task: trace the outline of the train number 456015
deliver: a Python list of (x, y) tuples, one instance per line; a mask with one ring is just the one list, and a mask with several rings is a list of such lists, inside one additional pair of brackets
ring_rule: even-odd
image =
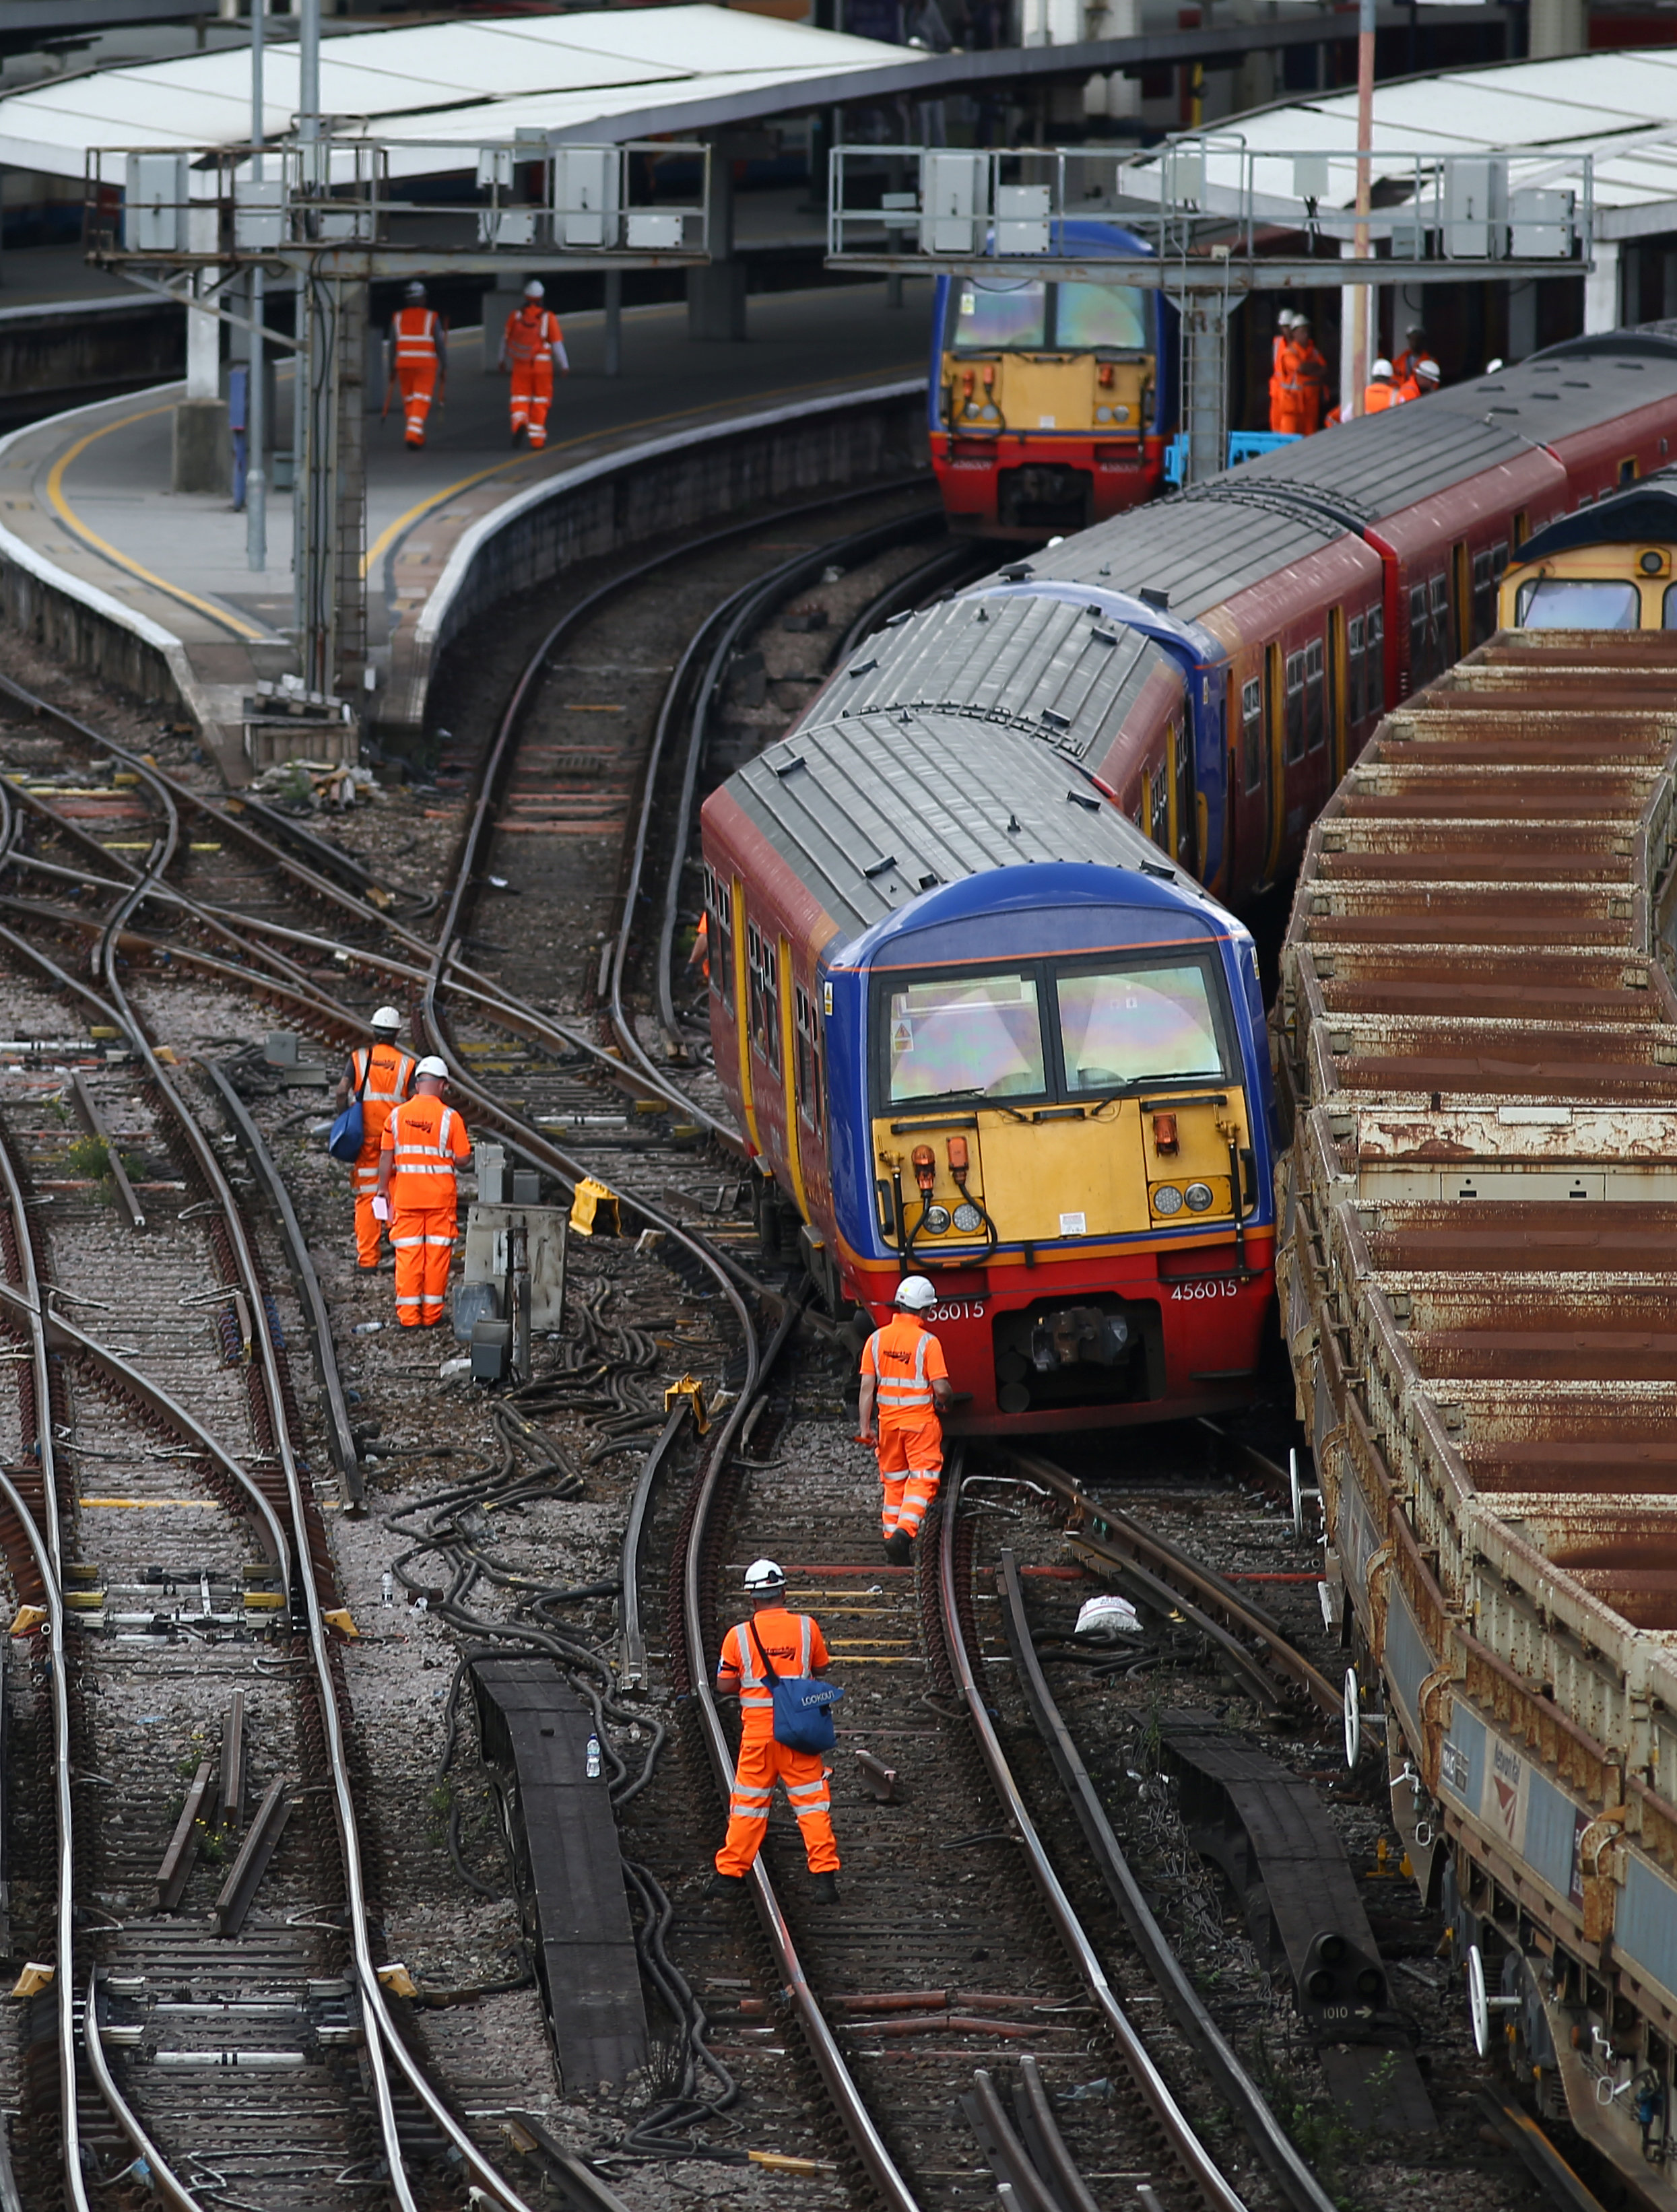
[(1171, 1301), (1193, 1300), (1237, 1296), (1241, 1286), (1239, 1279), (1235, 1278), (1207, 1278), (1179, 1282), (1172, 1285)]

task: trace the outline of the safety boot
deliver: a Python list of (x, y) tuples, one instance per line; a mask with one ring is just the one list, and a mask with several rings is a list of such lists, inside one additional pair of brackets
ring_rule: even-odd
[(899, 1528), (884, 1540), (884, 1548), (887, 1558), (892, 1564), (901, 1566), (910, 1564), (913, 1558), (913, 1540), (907, 1533)]
[(829, 1871), (816, 1874), (812, 1879), (812, 1892), (816, 1901), (823, 1904), (835, 1905), (840, 1900), (835, 1875)]
[(704, 1894), (709, 1898), (740, 1896), (746, 1887), (746, 1878), (742, 1875), (726, 1874), (717, 1871), (713, 1873)]

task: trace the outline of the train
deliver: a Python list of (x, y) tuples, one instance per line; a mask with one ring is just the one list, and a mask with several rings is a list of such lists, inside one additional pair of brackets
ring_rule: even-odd
[[(1278, 1289), (1323, 1513), (1326, 1605), (1347, 1644), (1347, 1757), (1378, 1741), (1405, 1857), (1444, 1923), (1492, 2094), (1529, 2143), (1528, 2116), (1568, 2125), (1642, 2205), (1677, 2212), (1677, 996), (1671, 976), (1669, 889), (1677, 842), (1677, 640), (1661, 619), (1677, 537), (1669, 489), (1654, 483), (1576, 513), (1532, 540), (1528, 573), (1509, 576), (1511, 625), (1390, 716), (1313, 830), (1285, 939), (1273, 1026), (1286, 1146)], [(1551, 2170), (1553, 2202), (1623, 2203), (1569, 2139), (1559, 2146), (1589, 2186)]]
[[(1349, 423), (1016, 560), (939, 605), (902, 617), (854, 649), (781, 742), (709, 795), (702, 814), (715, 1066), (748, 1146), (790, 1208), (829, 1307), (855, 1327), (884, 1316), (896, 1275), (913, 1267), (948, 1291), (939, 1327), (960, 1399), (952, 1425), (981, 1433), (1121, 1425), (1226, 1407), (1254, 1394), (1272, 1285), (1275, 1222), (1267, 1164), (1276, 1151), (1268, 1073), (1253, 1042), (1261, 997), (1249, 926), (1275, 908), (1320, 812), (1386, 714), (1493, 633), (1504, 575), (1528, 539), (1659, 469), (1677, 432), (1677, 341), (1644, 328), (1580, 340), (1421, 402)], [(1152, 866), (1215, 921), (1226, 1001), (1203, 1025), (1205, 1066), (1106, 1110), (1127, 1161), (1097, 1215), (1088, 1201), (1095, 1120), (1047, 1042), (1026, 1104), (948, 1097), (933, 1109), (892, 1097), (884, 982), (870, 1000), (860, 978), (884, 915), (843, 889), (851, 855), (877, 870), (905, 935), (921, 906), (962, 915), (941, 961), (1048, 958), (1048, 945), (1015, 939), (1018, 893), (1007, 843), (1020, 781), (1082, 794), (1076, 811), (1108, 812), (1139, 836), (1132, 886)], [(822, 822), (797, 818), (799, 763), (848, 745), (852, 785), (833, 787)], [(945, 1138), (983, 1156), (981, 1202), (962, 1187)], [(1131, 1128), (1139, 1121), (1146, 1173), (1133, 1172)], [(1182, 1214), (1162, 1212), (1154, 1192), (1181, 1190)], [(1090, 1313), (1122, 1320), (1123, 1349)], [(1154, 1115), (1182, 1149), (1160, 1153)], [(1051, 971), (1033, 967), (1040, 1006)], [(1076, 802), (1054, 799), (1062, 830)]]
[[(1039, 540), (1053, 532), (1078, 532), (1153, 496), (1162, 484), (1174, 416), (1176, 315), (1158, 290), (1127, 285), (970, 275), (936, 279), (927, 424), (931, 456), (951, 531), (981, 537)], [(1152, 249), (1132, 231), (1109, 223), (1075, 219), (1066, 223), (1066, 251), (1089, 260), (1115, 253), (1149, 254)]]

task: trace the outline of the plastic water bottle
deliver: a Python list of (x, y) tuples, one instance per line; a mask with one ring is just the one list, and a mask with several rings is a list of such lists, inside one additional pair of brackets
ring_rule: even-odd
[(381, 1604), (386, 1607), (392, 1607), (394, 1600), (394, 1578), (392, 1571), (386, 1569), (383, 1573), (381, 1579)]
[(602, 1771), (601, 1747), (597, 1735), (591, 1734), (587, 1742), (586, 1768), (586, 1778), (593, 1780), (600, 1778)]

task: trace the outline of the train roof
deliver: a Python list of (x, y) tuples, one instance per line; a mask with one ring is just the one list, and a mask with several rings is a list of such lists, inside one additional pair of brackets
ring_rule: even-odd
[(838, 708), (853, 714), (909, 708), (962, 715), (1042, 738), (1065, 757), (1081, 762), (1113, 740), (1152, 675), (1182, 681), (1176, 660), (1153, 640), (1091, 605), (1019, 596), (955, 599), (896, 623), (860, 647), (815, 709), (817, 720)]
[(1518, 365), (1281, 447), (1173, 497), (1132, 509), (1029, 558), (1030, 580), (1167, 592), (1170, 612), (1192, 620), (1342, 533), (1418, 504), (1477, 473), (1618, 417), (1630, 406), (1677, 396), (1677, 341), (1657, 331), (1632, 331), (1576, 342)]
[(1043, 863), (1081, 863), (1129, 872), (1126, 902), (1152, 908), (1172, 907), (1213, 933), (1233, 927), (1219, 908), (1049, 746), (1023, 743), (1018, 732), (944, 712), (880, 709), (835, 716), (798, 729), (735, 773), (715, 799), (726, 795), (821, 904), (848, 942), (935, 890), (1003, 868)]
[(1577, 547), (1642, 541), (1659, 544), (1677, 543), (1677, 473), (1662, 471), (1627, 489), (1564, 517), (1534, 535), (1521, 547), (1518, 558), (1522, 563)]

